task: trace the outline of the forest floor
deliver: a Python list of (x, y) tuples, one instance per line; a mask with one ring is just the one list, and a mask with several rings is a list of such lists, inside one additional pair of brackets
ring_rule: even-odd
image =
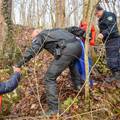
[[(92, 78), (95, 82), (94, 86), (91, 88), (90, 93), (90, 103), (89, 110), (86, 104), (85, 106), (84, 99), (84, 89), (83, 89), (79, 92), (75, 90), (74, 89), (70, 80), (70, 77), (69, 70), (67, 70), (57, 79), (58, 86), (60, 106), (61, 111), (63, 112), (62, 115), (57, 119), (62, 120), (120, 120), (120, 90), (118, 85), (116, 81), (113, 81), (113, 83), (109, 84), (105, 82), (105, 77), (108, 75), (104, 74), (93, 75)], [(39, 116), (43, 109), (44, 110), (46, 111), (48, 109), (45, 95), (44, 76), (46, 72), (49, 65), (53, 58), (47, 51), (43, 51), (40, 55), (36, 57), (36, 59), (31, 61), (27, 66), (22, 69), (23, 77), (19, 86), (14, 92), (8, 95), (3, 96), (3, 105), (2, 112), (0, 118), (0, 120), (44, 120), (46, 119)], [(30, 35), (32, 31), (32, 29), (22, 29), (21, 27), (14, 32), (16, 32), (15, 37), (18, 45), (23, 52), (25, 48), (30, 45), (31, 41)], [(10, 74), (9, 70), (4, 69), (3, 71), (2, 67), (1, 65), (0, 74), (0, 79), (3, 80), (8, 79)], [(56, 116), (53, 116), (49, 119), (56, 120), (57, 120)]]

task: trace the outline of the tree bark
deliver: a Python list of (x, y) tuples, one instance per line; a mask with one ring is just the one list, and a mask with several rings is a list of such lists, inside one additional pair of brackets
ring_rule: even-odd
[(9, 63), (8, 64), (8, 65), (12, 65), (10, 64), (12, 63), (16, 53), (15, 52), (16, 48), (15, 46), (15, 42), (13, 38), (13, 27), (11, 14), (12, 10), (12, 0), (3, 0), (2, 5), (2, 12), (5, 24), (6, 24), (6, 28), (5, 32), (6, 36), (5, 34), (5, 40), (3, 42), (3, 48), (2, 52), (3, 50), (2, 54), (3, 52), (4, 61)]
[(85, 92), (85, 103), (88, 104), (89, 104), (90, 100), (89, 102), (89, 66), (88, 61), (89, 47), (89, 36), (91, 29), (92, 22), (94, 17), (92, 16), (94, 16), (94, 12), (96, 4), (100, 1), (99, 0), (95, 0), (93, 3), (93, 0), (85, 0), (84, 3), (84, 12), (83, 10), (84, 13), (83, 14), (84, 18), (83, 16), (83, 21), (86, 21), (88, 23), (88, 27), (86, 33), (85, 48), (85, 62), (86, 76)]
[(12, 19), (12, 0), (8, 0), (8, 13), (10, 18)]
[(79, 23), (78, 18), (78, 12), (79, 14), (78, 7), (79, 7), (78, 4), (78, 0), (74, 0), (72, 1), (74, 13), (74, 24), (77, 25), (78, 25), (78, 21)]
[(0, 54), (1, 56), (2, 50), (3, 42), (5, 38), (5, 28), (6, 26), (4, 18), (2, 12), (2, 5), (3, 1), (1, 0), (0, 1)]
[(56, 21), (56, 27), (64, 27), (65, 25), (65, 0), (56, 0), (56, 10), (54, 11), (56, 11), (55, 15)]

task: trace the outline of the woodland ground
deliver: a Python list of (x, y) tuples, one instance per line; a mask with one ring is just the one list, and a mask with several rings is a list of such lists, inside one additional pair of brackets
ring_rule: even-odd
[[(72, 106), (58, 119), (63, 120), (120, 120), (120, 89), (118, 89), (116, 82), (111, 83), (113, 84), (108, 84), (104, 82), (105, 77), (108, 73), (100, 74), (99, 72), (94, 76), (93, 74), (92, 78), (96, 81), (94, 86), (91, 90), (90, 105), (90, 109), (85, 109), (84, 96), (84, 90), (79, 94), (77, 98), (76, 97), (77, 93), (78, 95), (78, 91), (75, 91), (71, 84), (70, 79), (69, 70), (66, 70), (58, 79), (58, 87), (60, 103), (60, 106), (63, 112), (67, 107)], [(10, 94), (3, 97), (3, 103), (2, 110), (0, 118), (0, 120), (43, 120), (45, 119), (39, 117), (39, 115), (42, 111), (41, 106), (42, 104), (43, 109), (47, 111), (47, 106), (45, 97), (44, 80), (44, 76), (47, 69), (49, 65), (52, 60), (53, 59), (51, 55), (49, 55), (47, 51), (43, 51), (40, 55), (37, 56), (35, 60), (33, 60), (29, 63), (27, 67), (23, 68), (22, 73), (23, 71), (23, 77), (17, 90)], [(21, 50), (22, 51), (24, 51), (25, 47), (30, 45), (31, 41), (30, 35), (32, 31), (32, 29), (18, 27), (15, 31), (15, 39), (17, 44)], [(0, 67), (0, 80), (4, 80), (8, 79), (11, 72), (9, 69), (3, 69), (3, 62)], [(51, 119), (55, 120), (57, 119), (54, 115)], [(75, 101), (72, 105), (72, 103), (74, 99), (75, 98)], [(28, 70), (29, 67), (29, 72)], [(98, 69), (97, 67), (96, 70)]]

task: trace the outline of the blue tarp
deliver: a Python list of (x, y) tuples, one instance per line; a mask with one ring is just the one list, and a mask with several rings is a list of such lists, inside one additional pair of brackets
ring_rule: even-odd
[[(80, 44), (82, 47), (82, 54), (80, 58), (78, 58), (80, 59), (76, 61), (76, 66), (79, 71), (79, 72), (81, 76), (82, 80), (86, 80), (85, 66), (85, 55), (84, 57), (85, 53), (85, 49), (83, 41), (79, 39), (80, 43)], [(89, 56), (89, 62), (88, 60), (89, 68), (89, 72), (91, 70), (92, 64), (92, 60)], [(92, 87), (93, 83), (93, 80), (90, 80), (90, 84)]]

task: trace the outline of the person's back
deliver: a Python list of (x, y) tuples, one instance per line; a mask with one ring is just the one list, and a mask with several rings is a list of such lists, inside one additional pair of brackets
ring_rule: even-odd
[(69, 32), (63, 29), (57, 28), (55, 29), (51, 29), (45, 30), (40, 33), (41, 35), (45, 36), (45, 39), (46, 43), (49, 42), (62, 40), (66, 40), (67, 41), (75, 39), (75, 36)]

